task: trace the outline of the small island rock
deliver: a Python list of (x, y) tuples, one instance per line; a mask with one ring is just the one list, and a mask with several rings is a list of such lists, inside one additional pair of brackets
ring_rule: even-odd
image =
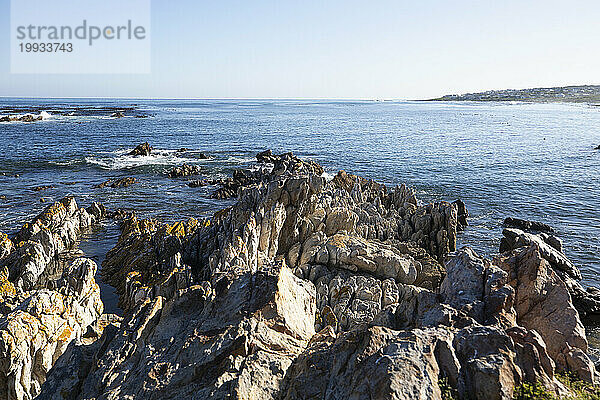
[(135, 149), (130, 152), (129, 155), (136, 156), (146, 156), (150, 155), (153, 148), (147, 143), (149, 142), (145, 142), (135, 147)]

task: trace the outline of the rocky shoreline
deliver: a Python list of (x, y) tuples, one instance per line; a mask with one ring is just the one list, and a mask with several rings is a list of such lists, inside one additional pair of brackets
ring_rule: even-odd
[[(205, 220), (190, 219), (173, 224), (137, 218), (134, 213), (108, 212), (99, 203), (81, 210), (71, 197), (52, 205), (13, 237), (0, 236), (0, 399), (218, 398), (327, 399), (357, 398), (442, 399), (448, 389), (460, 399), (512, 399), (517, 388), (532, 383), (557, 396), (567, 396), (570, 390), (556, 376), (568, 373), (587, 383), (596, 383), (597, 375), (581, 320), (584, 315), (600, 313), (600, 291), (581, 287), (579, 269), (562, 253), (562, 241), (544, 226), (512, 219), (504, 231), (499, 254), (487, 260), (468, 248), (457, 249), (457, 234), (468, 226), (468, 209), (462, 201), (422, 204), (412, 189), (404, 185), (394, 188), (341, 171), (331, 180), (325, 179), (321, 165), (287, 154), (275, 155), (269, 151), (258, 154), (255, 168), (235, 170), (233, 177), (219, 181), (213, 198), (236, 198), (235, 203)], [(104, 314), (93, 261), (72, 254), (82, 231), (108, 217), (118, 220), (122, 233), (116, 246), (109, 251), (99, 273), (102, 280), (116, 288), (124, 317)], [(201, 171), (183, 168), (172, 177), (192, 176)]]

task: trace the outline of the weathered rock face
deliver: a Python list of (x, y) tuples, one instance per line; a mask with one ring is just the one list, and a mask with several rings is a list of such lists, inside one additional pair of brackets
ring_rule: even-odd
[(0, 233), (0, 261), (6, 258), (11, 253), (14, 248), (14, 246), (12, 242), (8, 237), (7, 235), (1, 232)]
[(506, 328), (516, 326), (516, 316), (513, 307), (515, 294), (513, 288), (508, 285), (508, 274), (487, 260), (480, 257), (470, 249), (466, 248), (462, 250), (446, 264), (446, 277), (442, 283), (440, 290), (442, 301), (465, 314), (480, 323), (491, 325), (495, 324)]
[[(575, 364), (574, 357), (585, 357), (587, 350), (587, 342), (584, 328), (579, 318), (578, 312), (572, 304), (567, 286), (553, 270), (550, 265), (541, 255), (537, 246), (533, 245), (528, 248), (517, 250), (513, 253), (502, 256), (496, 261), (509, 274), (511, 286), (516, 290), (514, 306), (517, 313), (517, 323), (521, 326), (538, 332), (547, 345), (548, 353), (555, 362), (558, 368), (563, 371), (572, 370), (581, 374), (580, 378), (589, 380), (593, 379), (593, 367), (589, 367), (587, 371), (569, 367)], [(588, 365), (592, 362), (587, 359)]]
[(581, 273), (561, 251), (562, 245), (559, 240), (553, 236), (542, 236), (529, 233), (516, 229), (507, 228), (502, 231), (504, 236), (501, 241), (500, 252), (510, 251), (519, 248), (528, 246), (532, 244), (537, 245), (541, 254), (552, 266), (555, 269), (563, 272), (575, 279), (581, 279)]
[(446, 339), (445, 345), (451, 347), (452, 335), (444, 331), (439, 332), (441, 339), (435, 330), (396, 331), (380, 327), (373, 327), (366, 329), (349, 332), (336, 339), (332, 332), (324, 331), (315, 336), (307, 349), (288, 371), (282, 395), (283, 399), (305, 399), (309, 398), (330, 399), (441, 399), (441, 392), (437, 382), (441, 370), (436, 358), (437, 343)]
[(61, 276), (56, 282), (57, 290), (43, 289), (26, 292), (17, 296), (5, 297), (3, 303), (3, 311), (0, 316), (0, 399), (32, 399), (38, 394), (48, 372), (58, 358), (66, 349), (70, 342), (80, 339), (88, 327), (102, 314), (103, 306), (100, 297), (100, 290), (94, 279), (97, 264), (87, 259), (78, 259), (65, 268)]
[(518, 229), (503, 229), (503, 236), (500, 246), (500, 252), (510, 251), (535, 244), (538, 248), (541, 255), (546, 260), (566, 286), (574, 304), (582, 317), (591, 314), (600, 314), (600, 289), (591, 287), (586, 290), (578, 282), (581, 278), (581, 274), (578, 268), (572, 264), (563, 252), (563, 246), (562, 242), (558, 237), (544, 233), (534, 234), (522, 231)]
[(37, 286), (44, 285), (45, 274), (51, 274), (53, 269), (56, 269), (56, 262), (60, 253), (74, 246), (81, 232), (100, 220), (105, 214), (104, 207), (95, 203), (87, 209), (78, 208), (74, 198), (66, 198), (48, 207), (30, 223), (25, 224), (17, 234), (13, 241), (15, 243), (14, 250), (4, 257), (0, 257), (0, 267), (6, 267), (9, 272), (9, 279), (18, 290), (30, 290)]
[(50, 206), (30, 223), (24, 225), (12, 241), (5, 234), (0, 234), (0, 399), (31, 399), (38, 393), (47, 373), (72, 341), (81, 339), (88, 326), (98, 319), (103, 310), (99, 288), (94, 279), (96, 264), (91, 260), (77, 259), (69, 263), (63, 260), (62, 254), (73, 247), (82, 231), (99, 221), (105, 214), (104, 207), (95, 203), (86, 209), (79, 209), (73, 198), (66, 198)]
[[(127, 318), (121, 323), (121, 329), (103, 346), (97, 363), (82, 382), (69, 382), (67, 389), (81, 386), (80, 398), (96, 398), (101, 387), (103, 398), (126, 398), (130, 396), (142, 398), (224, 398), (230, 395), (240, 398), (275, 398), (288, 367), (314, 334), (315, 302), (314, 285), (298, 278), (286, 267), (280, 264), (266, 266), (253, 273), (247, 272), (237, 276), (225, 276), (216, 282), (203, 282), (178, 291), (168, 300), (161, 296), (146, 300)], [(60, 398), (61, 387), (56, 387), (58, 380), (50, 376), (50, 381), (54, 386), (48, 397)], [(64, 364), (61, 359), (57, 371), (63, 370)]]

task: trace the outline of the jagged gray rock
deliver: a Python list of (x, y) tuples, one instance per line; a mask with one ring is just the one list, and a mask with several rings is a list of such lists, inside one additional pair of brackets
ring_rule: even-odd
[(508, 228), (503, 230), (503, 238), (501, 239), (500, 252), (510, 251), (535, 244), (538, 247), (541, 254), (549, 263), (556, 273), (565, 284), (572, 298), (574, 304), (581, 316), (585, 316), (589, 314), (600, 314), (600, 289), (592, 287), (584, 289), (578, 281), (582, 278), (581, 274), (578, 268), (572, 264), (563, 252), (563, 243), (558, 237), (544, 233), (534, 234), (529, 233), (516, 229), (510, 229)]
[[(551, 264), (553, 268), (564, 272), (573, 278), (579, 280), (581, 279), (581, 273), (563, 253), (555, 247), (559, 247), (555, 238), (551, 239), (549, 235), (541, 236), (525, 232), (521, 230), (512, 228), (507, 228), (503, 230), (503, 237), (501, 241), (500, 252), (510, 251), (521, 247), (525, 247), (533, 244), (537, 245), (542, 256)], [(544, 239), (548, 240), (551, 243), (547, 243)]]
[(48, 372), (70, 343), (81, 338), (89, 325), (96, 321), (102, 313), (103, 307), (100, 297), (100, 290), (94, 279), (96, 264), (88, 259), (77, 259), (66, 267), (57, 283), (58, 290), (43, 289), (30, 291), (4, 300), (3, 308), (9, 308), (0, 315), (0, 377), (0, 398), (10, 400), (33, 399), (39, 392)]
[[(557, 368), (574, 370), (584, 379), (595, 380), (595, 372), (586, 355), (587, 346), (580, 322), (565, 286), (545, 260), (536, 242), (490, 261), (465, 248), (455, 253), (458, 205), (445, 202), (422, 205), (412, 189), (402, 186), (389, 190), (385, 186), (341, 171), (330, 181), (290, 156), (265, 153), (258, 156), (271, 169), (258, 180), (238, 177), (237, 203), (215, 214), (210, 220), (190, 220), (170, 225), (132, 217), (124, 221), (118, 245), (106, 256), (101, 276), (116, 287), (126, 316), (119, 327), (110, 324), (94, 347), (94, 363), (85, 360), (92, 348), (74, 345), (49, 373), (41, 392), (48, 398), (238, 398), (285, 399), (308, 398), (441, 398), (439, 380), (444, 377), (460, 396), (476, 399), (511, 399), (515, 385), (536, 381), (557, 395), (564, 395), (566, 390), (553, 375)], [(552, 312), (557, 315), (547, 331), (539, 328), (539, 315)], [(79, 365), (77, 377), (64, 380), (74, 364)], [(557, 320), (564, 325), (560, 334), (552, 331)], [(549, 344), (550, 340), (563, 340), (563, 345)], [(544, 288), (549, 295), (544, 298), (538, 288)], [(440, 265), (448, 258), (446, 270)]]
[(13, 251), (6, 256), (0, 259), (0, 267), (6, 267), (10, 273), (9, 280), (20, 290), (29, 290), (45, 282), (39, 282), (44, 273), (56, 268), (56, 262), (60, 253), (74, 246), (80, 233), (104, 217), (105, 213), (104, 207), (95, 203), (87, 209), (79, 208), (71, 196), (49, 206), (30, 223), (25, 224), (16, 235), (13, 241), (16, 245)]

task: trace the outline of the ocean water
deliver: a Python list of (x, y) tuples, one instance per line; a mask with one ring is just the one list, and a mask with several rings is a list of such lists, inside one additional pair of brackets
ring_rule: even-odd
[[(208, 216), (232, 202), (209, 199), (214, 187), (188, 188), (186, 179), (169, 179), (166, 174), (170, 168), (185, 163), (201, 165), (204, 177), (228, 176), (235, 167), (251, 165), (257, 152), (270, 148), (275, 152), (293, 151), (297, 155), (319, 161), (330, 175), (341, 169), (392, 185), (406, 183), (416, 188), (423, 201), (463, 199), (470, 212), (470, 226), (459, 238), (459, 244), (474, 247), (480, 254), (491, 255), (497, 252), (504, 218), (510, 216), (537, 220), (550, 224), (564, 241), (566, 254), (582, 270), (585, 285), (600, 285), (600, 152), (593, 149), (600, 144), (600, 108), (586, 105), (540, 104), (342, 101), (257, 101), (62, 99), (5, 99), (0, 99), (0, 114), (46, 111), (44, 120), (33, 123), (0, 123), (0, 197), (0, 231), (11, 233), (53, 201), (72, 194), (82, 207), (99, 200), (112, 210), (118, 207), (136, 210), (142, 217), (155, 217), (167, 221)], [(99, 262), (115, 243), (119, 231), (109, 223), (85, 240), (84, 250)], [(129, 187), (97, 189), (93, 186), (110, 178), (132, 176), (139, 182)], [(150, 157), (132, 157), (127, 154), (134, 146), (147, 140), (155, 149)], [(110, 118), (115, 109), (125, 109), (125, 118)], [(54, 185), (50, 189), (37, 192), (31, 189), (40, 185)], [(208, 160), (200, 159), (201, 152), (211, 156)], [(191, 150), (181, 153), (176, 151), (183, 147)]]

